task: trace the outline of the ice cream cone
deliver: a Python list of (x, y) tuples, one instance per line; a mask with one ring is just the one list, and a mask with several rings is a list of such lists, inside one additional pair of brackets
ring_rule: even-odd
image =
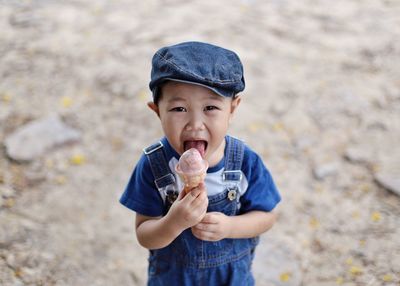
[(175, 168), (176, 171), (180, 177), (184, 184), (184, 190), (186, 194), (192, 189), (198, 186), (205, 179), (208, 167), (208, 162), (202, 158), (200, 154), (196, 149), (192, 148), (184, 152)]

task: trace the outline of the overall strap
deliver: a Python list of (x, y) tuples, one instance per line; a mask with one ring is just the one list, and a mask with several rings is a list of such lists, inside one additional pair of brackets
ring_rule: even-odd
[(164, 151), (163, 145), (161, 141), (160, 141), (148, 147), (143, 150), (150, 163), (151, 168), (153, 175), (155, 179), (154, 182), (156, 186), (159, 191), (164, 190), (166, 187), (175, 183), (175, 177), (172, 173), (168, 165)]
[(243, 160), (244, 154), (244, 143), (240, 140), (234, 137), (228, 136), (227, 139), (227, 148), (225, 162), (225, 167), (224, 171), (222, 175), (224, 181), (230, 181), (239, 183), (242, 178), (242, 173), (241, 168)]

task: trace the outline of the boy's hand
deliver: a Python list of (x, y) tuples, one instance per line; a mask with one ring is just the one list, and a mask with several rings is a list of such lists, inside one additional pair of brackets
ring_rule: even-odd
[(169, 222), (177, 227), (178, 231), (182, 231), (197, 224), (202, 220), (206, 213), (208, 204), (207, 192), (206, 191), (205, 184), (201, 183), (198, 187), (192, 189), (189, 193), (185, 194), (185, 192), (181, 191), (176, 201), (172, 205), (167, 215)]
[(217, 241), (229, 237), (231, 230), (230, 218), (224, 214), (220, 212), (210, 212), (205, 215), (201, 222), (196, 225), (192, 227), (192, 231), (193, 235), (199, 239), (209, 241)]

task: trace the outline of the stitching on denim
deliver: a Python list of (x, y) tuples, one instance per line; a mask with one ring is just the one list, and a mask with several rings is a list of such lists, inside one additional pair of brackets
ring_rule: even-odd
[(162, 55), (158, 52), (156, 52), (156, 56), (157, 55), (168, 64), (173, 66), (180, 71), (187, 73), (196, 78), (207, 82), (211, 83), (215, 82), (223, 84), (226, 83), (232, 83), (241, 82), (241, 78), (237, 80), (219, 80), (211, 81), (207, 79), (201, 77), (189, 71), (185, 70), (181, 68), (171, 61), (167, 59)]
[(229, 258), (222, 258), (221, 256), (221, 259), (213, 262), (204, 262), (206, 263), (200, 262), (199, 262), (177, 263), (180, 265), (193, 268), (201, 268), (199, 269), (210, 268), (220, 266), (226, 264), (237, 261), (243, 258), (248, 255), (251, 255), (251, 252), (252, 248), (248, 248), (234, 256), (230, 256)]
[[(169, 260), (168, 259), (169, 263), (174, 263), (179, 266), (181, 266), (193, 268), (209, 268), (218, 266), (237, 261), (248, 255), (250, 255), (251, 256), (256, 246), (252, 244), (250, 244), (250, 246), (245, 248), (245, 249), (237, 254), (232, 256), (228, 256), (224, 255), (222, 257), (221, 255), (219, 259), (213, 259), (217, 261), (207, 262), (203, 260), (193, 261), (192, 259), (191, 261), (185, 260)], [(209, 258), (211, 257), (206, 257)]]

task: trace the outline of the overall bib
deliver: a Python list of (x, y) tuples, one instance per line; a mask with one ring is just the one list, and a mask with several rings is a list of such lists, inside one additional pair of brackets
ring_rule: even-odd
[[(251, 273), (251, 265), (254, 255), (254, 250), (258, 242), (258, 237), (246, 239), (224, 239), (215, 242), (199, 240), (194, 236), (190, 228), (184, 231), (169, 245), (161, 249), (150, 250), (148, 277), (148, 285), (203, 285), (207, 286), (236, 285), (254, 285), (254, 279)], [(242, 178), (241, 166), (243, 161), (244, 145), (242, 141), (232, 137), (228, 137), (225, 163), (225, 168), (223, 173), (224, 191), (215, 195), (208, 197), (209, 201), (207, 212), (220, 212), (230, 216), (238, 215), (240, 206), (240, 198), (239, 183)], [(174, 189), (175, 178), (168, 166), (161, 142), (148, 147), (144, 151), (149, 160), (154, 177), (156, 186), (165, 202), (165, 213), (167, 213), (170, 206), (178, 195), (178, 190)]]

